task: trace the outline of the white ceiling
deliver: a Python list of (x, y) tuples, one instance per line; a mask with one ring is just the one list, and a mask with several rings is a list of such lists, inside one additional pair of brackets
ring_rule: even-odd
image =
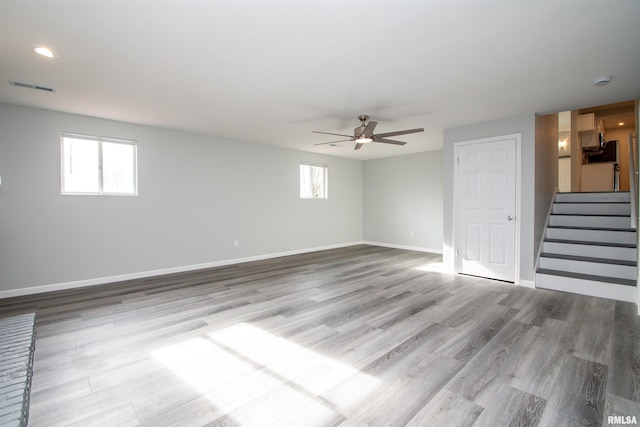
[[(627, 0), (323, 1), (306, 0), (290, 1), (128, 1), (0, 0), (0, 102), (31, 106), (143, 124), (358, 159), (369, 159), (441, 148), (443, 129), (517, 115), (554, 112), (640, 98), (640, 0)], [(372, 143), (355, 152), (350, 142), (338, 147), (312, 144), (333, 140), (331, 136), (312, 134), (312, 130), (352, 134), (359, 114), (366, 114), (379, 123), (376, 132), (424, 127), (426, 132), (396, 138), (409, 142), (404, 147)], [(53, 60), (35, 55), (31, 49), (35, 45), (48, 45), (61, 55)], [(54, 87), (55, 94), (11, 86), (9, 80)], [(609, 86), (594, 87), (593, 79), (605, 75), (614, 76)]]

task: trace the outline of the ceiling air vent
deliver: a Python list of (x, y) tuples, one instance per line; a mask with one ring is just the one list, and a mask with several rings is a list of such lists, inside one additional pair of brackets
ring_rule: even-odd
[(9, 80), (9, 83), (14, 86), (18, 87), (34, 89), (52, 93), (56, 92), (54, 88), (38, 85), (37, 84), (27, 83)]

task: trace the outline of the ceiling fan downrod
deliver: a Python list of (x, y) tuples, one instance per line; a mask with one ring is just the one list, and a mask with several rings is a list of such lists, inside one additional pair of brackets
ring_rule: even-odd
[(361, 122), (360, 126), (355, 128), (354, 131), (354, 137), (357, 142), (366, 143), (371, 142), (371, 139), (364, 140), (363, 138), (365, 138), (364, 134), (364, 130), (366, 126), (366, 122), (370, 119), (368, 115), (359, 115), (357, 119)]

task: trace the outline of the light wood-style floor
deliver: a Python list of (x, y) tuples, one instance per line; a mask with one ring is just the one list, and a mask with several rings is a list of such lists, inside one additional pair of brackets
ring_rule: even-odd
[(635, 416), (640, 423), (640, 322), (633, 304), (550, 291), (529, 289), (490, 280), (439, 273), (438, 255), (364, 245), (50, 294), (0, 300), (0, 317), (36, 310), (37, 340), (29, 426), (183, 426), (218, 425), (265, 426), (402, 425), (425, 426), (533, 426), (608, 425), (608, 416)]

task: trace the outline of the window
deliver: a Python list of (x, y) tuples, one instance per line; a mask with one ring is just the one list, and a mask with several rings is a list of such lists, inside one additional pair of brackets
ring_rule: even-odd
[(62, 194), (69, 194), (137, 195), (136, 147), (136, 141), (82, 135), (67, 133), (62, 133)]
[(307, 199), (328, 199), (328, 194), (327, 188), (328, 184), (328, 172), (327, 165), (302, 162), (300, 165), (300, 198)]

